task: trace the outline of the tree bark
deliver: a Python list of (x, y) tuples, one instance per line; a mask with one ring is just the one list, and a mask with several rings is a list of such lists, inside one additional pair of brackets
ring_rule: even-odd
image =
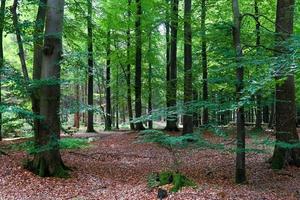
[(128, 21), (127, 38), (127, 74), (126, 78), (127, 86), (127, 100), (128, 112), (130, 124), (130, 129), (133, 130), (134, 130), (134, 123), (131, 122), (133, 118), (132, 100), (131, 93), (131, 57), (130, 53), (131, 43), (131, 32), (130, 27), (131, 11), (130, 6), (131, 8), (131, 0), (128, 0), (128, 9), (127, 13), (128, 17)]
[(110, 29), (107, 33), (107, 46), (106, 50), (107, 52), (106, 69), (106, 110), (105, 125), (105, 129), (106, 131), (110, 131), (112, 128), (112, 123), (111, 100), (111, 94), (110, 77), (110, 65), (111, 61), (110, 56), (111, 52), (110, 43), (111, 32)]
[(63, 163), (59, 150), (60, 128), (60, 118), (59, 114), (60, 100), (60, 66), (59, 64), (62, 58), (62, 32), (63, 26), (64, 4), (64, 0), (48, 0), (47, 4), (46, 25), (42, 64), (41, 75), (41, 79), (46, 80), (53, 79), (58, 82), (54, 85), (45, 85), (41, 87), (40, 108), (40, 114), (45, 118), (40, 121), (41, 122), (35, 141), (36, 148), (37, 152), (34, 154), (34, 158), (29, 167), (36, 173), (41, 176), (53, 176), (64, 177), (68, 175), (66, 168)]
[[(201, 17), (201, 30), (202, 38), (201, 36), (202, 46), (201, 54), (202, 56), (202, 65), (203, 91), (203, 101), (208, 101), (208, 73), (207, 54), (207, 49), (206, 30), (206, 9), (207, 11), (206, 5), (206, 1), (208, 0), (202, 0), (201, 6), (202, 10)], [(203, 110), (203, 116), (202, 121), (203, 119), (203, 125), (208, 125), (209, 121), (209, 115), (208, 108), (205, 106)]]
[[(5, 8), (6, 0), (1, 0), (0, 17), (0, 105), (2, 102), (2, 90), (1, 86), (2, 74), (2, 70), (4, 66), (4, 62), (3, 45), (3, 33), (4, 29), (5, 15)], [(0, 112), (0, 141), (2, 141), (2, 112)]]
[[(43, 48), (44, 40), (43, 42), (45, 25), (46, 8), (47, 0), (40, 0), (39, 4), (38, 11), (36, 18), (34, 32), (33, 37), (34, 41), (33, 64), (33, 80), (36, 81), (40, 80), (41, 78), (42, 59), (43, 55)], [(32, 106), (32, 110), (35, 115), (39, 115), (40, 113), (40, 90), (39, 88), (35, 90), (31, 96)], [(39, 134), (37, 132), (40, 128), (40, 120), (36, 119), (34, 119), (34, 127), (33, 127), (35, 136)]]
[[(241, 62), (243, 55), (241, 44), (241, 33), (240, 26), (241, 20), (240, 22), (241, 17), (239, 8), (239, 4), (238, 0), (232, 0), (233, 18), (233, 24), (234, 22), (233, 31), (233, 40), (236, 53), (236, 57), (237, 67), (236, 71), (237, 81), (236, 90), (237, 98), (237, 102), (239, 102), (241, 98), (242, 94), (243, 86), (244, 72), (244, 68)], [(236, 183), (244, 183), (246, 180), (245, 157), (245, 127), (244, 106), (242, 105), (237, 108), (237, 141), (236, 164), (236, 172), (235, 179)]]
[[(135, 26), (136, 42), (136, 55), (135, 84), (135, 110), (136, 114), (135, 117), (138, 118), (142, 116), (142, 100), (141, 96), (142, 88), (142, 79), (141, 81), (142, 73), (142, 38), (141, 21), (142, 11), (141, 0), (136, 0), (136, 9), (137, 7), (136, 16)], [(145, 129), (142, 123), (143, 122), (137, 122), (136, 125), (136, 130), (143, 130)]]
[[(168, 90), (167, 94), (169, 98), (169, 108), (172, 110), (176, 110), (177, 94), (177, 43), (178, 21), (178, 4), (179, 4), (178, 0), (172, 0), (171, 3), (171, 36), (170, 43), (171, 41), (170, 50), (170, 62), (169, 79), (169, 83), (167, 89)], [(166, 127), (165, 130), (170, 131), (178, 131), (177, 123), (178, 119), (177, 114), (168, 114)]]
[[(287, 78), (281, 83), (276, 83), (276, 102), (275, 106), (276, 130), (276, 143), (272, 159), (272, 169), (282, 169), (286, 165), (293, 165), (300, 166), (300, 147), (287, 147), (287, 145), (299, 144), (299, 136), (296, 129), (296, 114), (295, 93), (295, 89), (294, 74), (291, 68), (290, 60), (288, 60), (286, 64), (282, 64), (279, 69), (283, 68), (289, 73), (287, 74), (280, 69), (278, 73), (275, 80), (279, 80), (283, 78)], [(293, 22), (294, 14), (295, 0), (277, 0), (276, 23), (276, 48), (280, 53), (276, 54), (276, 56), (285, 56), (284, 59), (290, 54), (290, 50), (286, 46), (285, 42), (288, 41), (293, 33)]]
[(87, 22), (88, 36), (88, 102), (89, 108), (88, 113), (87, 128), (87, 132), (95, 132), (93, 123), (94, 121), (93, 117), (94, 119), (93, 104), (93, 77), (94, 71), (93, 67), (94, 63), (93, 54), (93, 41), (92, 14), (92, 0), (87, 0), (88, 12)]
[[(149, 64), (148, 69), (148, 94), (149, 92), (148, 97), (148, 115), (151, 115), (152, 111), (152, 67), (151, 56), (149, 60), (148, 59)], [(151, 32), (149, 35), (149, 45), (148, 47), (149, 57), (152, 51), (152, 47)], [(148, 121), (148, 127), (149, 129), (153, 129), (153, 120), (151, 119), (149, 120)]]
[(184, 10), (184, 102), (186, 106), (188, 106), (186, 110), (187, 110), (183, 117), (183, 134), (192, 133), (193, 131), (193, 113), (191, 112), (191, 108), (189, 107), (193, 99), (192, 72), (192, 36), (191, 17), (191, 13), (192, 1), (190, 0), (185, 0), (184, 3), (185, 3)]
[[(259, 47), (261, 44), (260, 27), (261, 26), (259, 20), (259, 13), (258, 0), (254, 0), (255, 17), (256, 25), (256, 38), (257, 54), (259, 54)], [(261, 101), (262, 97), (260, 89), (257, 93), (256, 98), (257, 107), (256, 114), (255, 128), (258, 129), (262, 129), (261, 125), (262, 123), (262, 108)], [(257, 66), (257, 70), (259, 70), (259, 66)]]

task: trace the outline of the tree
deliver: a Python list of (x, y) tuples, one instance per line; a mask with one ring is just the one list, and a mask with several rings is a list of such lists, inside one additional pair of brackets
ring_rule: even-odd
[[(136, 46), (136, 55), (135, 84), (135, 106), (136, 118), (138, 118), (142, 116), (142, 101), (141, 97), (142, 87), (142, 83), (141, 79), (142, 75), (142, 36), (141, 23), (142, 9), (141, 0), (136, 0), (136, 9), (137, 7), (136, 16), (135, 26)], [(136, 130), (142, 130), (146, 129), (143, 126), (142, 122), (137, 122), (136, 125)]]
[(131, 93), (131, 61), (130, 57), (131, 39), (131, 31), (130, 27), (131, 11), (130, 6), (131, 8), (131, 0), (128, 0), (128, 6), (127, 10), (128, 24), (126, 35), (127, 35), (126, 40), (127, 38), (127, 50), (126, 54), (127, 58), (127, 73), (126, 77), (127, 89), (127, 100), (128, 112), (130, 124), (130, 129), (133, 130), (134, 130), (134, 123), (131, 122), (133, 118), (132, 102)]
[[(192, 72), (192, 38), (191, 17), (191, 11), (192, 1), (190, 0), (185, 0), (184, 13), (184, 101), (185, 105), (189, 105), (193, 99)], [(183, 134), (192, 133), (193, 131), (193, 119), (192, 112), (186, 112), (183, 117)], [(191, 108), (187, 108), (186, 110), (191, 110)]]
[(87, 20), (88, 38), (88, 104), (90, 107), (88, 113), (87, 133), (88, 132), (95, 132), (93, 122), (94, 124), (93, 107), (92, 109), (93, 105), (93, 77), (94, 71), (93, 67), (94, 63), (93, 54), (93, 30), (92, 25), (93, 27), (92, 20), (92, 0), (87, 0), (88, 12)]
[[(1, 0), (0, 15), (0, 105), (2, 102), (2, 91), (1, 87), (2, 71), (4, 64), (3, 46), (3, 33), (4, 29), (5, 13), (5, 8), (6, 0)], [(0, 112), (0, 141), (2, 141), (2, 112)]]
[[(152, 109), (152, 75), (152, 65), (151, 56), (150, 59), (148, 61), (148, 94), (148, 115), (151, 115)], [(149, 36), (148, 53), (149, 55), (147, 56), (150, 56), (152, 51), (152, 36), (150, 31)], [(149, 129), (153, 129), (153, 121), (151, 118), (148, 122), (148, 127)]]
[[(288, 60), (283, 63), (281, 61), (276, 79), (278, 81), (284, 78), (283, 83), (277, 82), (276, 87), (276, 109), (275, 113), (276, 123), (276, 143), (272, 159), (272, 169), (282, 169), (286, 164), (300, 166), (300, 153), (299, 143), (299, 136), (296, 129), (296, 115), (295, 92), (295, 87), (294, 76), (291, 63), (292, 61)], [(295, 0), (277, 0), (276, 23), (275, 29), (276, 35), (276, 55), (281, 59), (286, 59), (290, 53), (289, 49), (286, 42), (290, 39), (293, 33)], [(289, 72), (286, 76), (285, 72)], [(292, 145), (296, 144), (296, 146)]]
[(111, 32), (112, 31), (108, 30), (107, 35), (107, 45), (106, 49), (107, 53), (106, 68), (106, 107), (105, 124), (105, 129), (106, 131), (110, 131), (112, 127), (112, 121), (111, 114), (112, 116), (111, 107), (111, 88), (110, 84), (111, 80), (110, 79), (111, 76), (110, 69), (111, 71), (110, 66), (111, 61), (110, 57), (111, 51), (110, 44)]
[(40, 176), (54, 176), (63, 177), (67, 175), (66, 167), (63, 163), (59, 150), (60, 128), (60, 118), (59, 114), (60, 102), (60, 62), (62, 58), (62, 33), (63, 27), (64, 5), (64, 0), (48, 0), (47, 5), (46, 22), (44, 45), (42, 59), (41, 79), (56, 83), (54, 84), (49, 84), (41, 86), (40, 107), (40, 113), (43, 117), (40, 122), (41, 124), (39, 128), (38, 134), (35, 138), (36, 151), (32, 162), (30, 162), (28, 167)]
[[(254, 0), (255, 17), (256, 25), (256, 38), (257, 54), (259, 54), (259, 48), (261, 44), (261, 31), (261, 27), (259, 19), (259, 12), (258, 1), (256, 0)], [(261, 91), (258, 91), (256, 97), (257, 106), (256, 117), (255, 127), (257, 130), (261, 130), (263, 128), (261, 127), (262, 121), (262, 107), (261, 102), (262, 100)]]
[[(237, 66), (236, 73), (237, 78), (236, 91), (237, 97), (237, 101), (239, 104), (242, 94), (243, 87), (244, 71), (243, 64), (241, 63), (243, 55), (241, 43), (241, 17), (239, 8), (239, 4), (238, 0), (232, 0), (233, 20), (233, 41), (235, 49)], [(236, 183), (242, 183), (246, 181), (245, 158), (245, 128), (244, 109), (244, 105), (239, 105), (237, 109), (237, 141), (236, 164), (236, 170), (235, 179)]]
[[(46, 8), (47, 0), (40, 0), (37, 14), (35, 24), (34, 32), (33, 37), (34, 41), (33, 64), (33, 80), (37, 81), (41, 79), (41, 74), (43, 50), (43, 40), (45, 25)], [(39, 90), (35, 90), (33, 94), (31, 95), (32, 103), (32, 110), (34, 114), (39, 115), (40, 113), (40, 97)], [(40, 128), (40, 122), (38, 119), (34, 119), (34, 131), (35, 135), (38, 135), (38, 131)]]
[[(175, 109), (177, 100), (177, 47), (177, 43), (178, 21), (178, 4), (179, 4), (178, 0), (172, 0), (171, 3), (171, 26), (170, 24), (171, 29), (170, 50), (170, 61), (169, 78), (169, 82), (167, 88), (167, 93), (169, 102), (167, 104), (170, 108)], [(177, 122), (177, 114), (171, 114), (173, 115), (168, 115), (167, 120), (166, 128), (165, 129), (169, 131), (178, 131)]]
[[(208, 71), (207, 52), (207, 48), (206, 29), (206, 13), (207, 9), (206, 4), (206, 0), (202, 0), (201, 3), (201, 30), (202, 38), (201, 36), (202, 46), (201, 52), (202, 60), (202, 72), (203, 86), (202, 90), (203, 96), (203, 101), (208, 101)], [(206, 125), (209, 123), (209, 115), (208, 108), (206, 107), (204, 107), (203, 112), (203, 124)]]

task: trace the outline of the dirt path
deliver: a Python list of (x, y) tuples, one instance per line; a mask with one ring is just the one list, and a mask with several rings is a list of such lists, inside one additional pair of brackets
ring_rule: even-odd
[[(87, 149), (62, 151), (62, 155), (66, 165), (70, 166), (73, 170), (70, 179), (41, 178), (23, 169), (20, 165), (26, 154), (20, 152), (14, 153), (7, 156), (0, 156), (0, 200), (14, 199), (27, 200), (56, 200), (60, 199), (87, 200), (98, 199), (109, 200), (113, 199), (120, 200), (146, 200), (156, 199), (157, 191), (147, 189), (146, 178), (149, 173), (171, 168), (171, 159), (168, 151), (153, 144), (142, 144), (136, 143), (137, 134), (126, 132), (112, 134), (102, 133), (97, 136), (91, 148)], [(247, 158), (247, 171), (249, 183), (241, 186), (233, 184), (234, 166), (234, 155), (227, 152), (220, 152), (213, 150), (185, 150), (180, 152), (181, 168), (183, 173), (198, 183), (198, 188), (185, 188), (178, 193), (169, 195), (168, 199), (250, 199), (298, 199), (300, 191), (300, 170), (296, 168), (290, 168), (279, 173), (273, 172), (265, 161), (270, 155), (266, 154), (248, 153)], [(92, 137), (94, 135), (82, 134), (75, 137)]]

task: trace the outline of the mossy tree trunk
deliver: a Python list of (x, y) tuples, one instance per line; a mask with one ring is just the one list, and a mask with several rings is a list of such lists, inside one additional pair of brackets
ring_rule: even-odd
[[(300, 166), (300, 147), (293, 147), (292, 145), (300, 142), (296, 127), (296, 115), (295, 92), (295, 86), (294, 75), (291, 67), (293, 60), (288, 59), (285, 66), (281, 65), (279, 67), (279, 72), (277, 75), (276, 80), (285, 79), (282, 83), (276, 83), (276, 90), (275, 118), (276, 122), (276, 143), (272, 160), (272, 169), (282, 169), (286, 165), (293, 165)], [(278, 53), (276, 55), (285, 59), (289, 57), (290, 51), (288, 47), (286, 47), (286, 41), (288, 41), (293, 33), (293, 24), (295, 0), (277, 0), (276, 23), (276, 48)]]

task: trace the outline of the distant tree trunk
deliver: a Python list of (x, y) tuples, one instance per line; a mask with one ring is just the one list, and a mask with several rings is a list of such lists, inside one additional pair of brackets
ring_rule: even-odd
[[(148, 74), (148, 94), (149, 92), (148, 97), (148, 115), (151, 115), (152, 111), (152, 67), (151, 56), (149, 60), (148, 63), (149, 61)], [(149, 55), (148, 55), (149, 57), (152, 51), (152, 47), (151, 32), (149, 35), (149, 48), (148, 46)], [(149, 129), (153, 129), (153, 121), (151, 118), (148, 122), (148, 127)]]
[(74, 114), (74, 127), (78, 129), (80, 128), (80, 112), (79, 108), (80, 110), (79, 101), (80, 103), (79, 97), (80, 99), (79, 92), (79, 84), (76, 84), (75, 87), (75, 94), (77, 109), (76, 107), (76, 112)]
[[(41, 78), (42, 59), (43, 53), (43, 47), (44, 41), (43, 43), (45, 24), (46, 8), (47, 0), (40, 0), (39, 4), (38, 11), (36, 18), (34, 32), (33, 37), (34, 41), (33, 64), (33, 80), (40, 80)], [(39, 90), (35, 90), (35, 92), (31, 95), (32, 105), (32, 110), (35, 115), (39, 115), (40, 113), (40, 97)], [(34, 119), (34, 133), (35, 135), (39, 134), (37, 132), (40, 128), (40, 122), (38, 119)]]
[(116, 105), (115, 103), (116, 107), (115, 105), (116, 109), (116, 128), (118, 131), (119, 127), (119, 86), (118, 88), (119, 84), (119, 67), (117, 66), (116, 81), (116, 86), (117, 84), (116, 91), (116, 96), (115, 94), (116, 98)]
[[(193, 126), (195, 127), (199, 127), (199, 116), (197, 111), (196, 109), (193, 113)], [(194, 89), (193, 92), (193, 98), (194, 102), (197, 102), (198, 100), (198, 93), (196, 89)]]
[(110, 131), (112, 128), (112, 123), (111, 100), (111, 95), (110, 76), (111, 78), (110, 69), (110, 65), (111, 61), (110, 57), (111, 51), (110, 43), (111, 39), (110, 40), (111, 35), (111, 31), (109, 30), (107, 34), (107, 45), (106, 49), (107, 53), (106, 68), (106, 106), (105, 129), (106, 131)]
[[(192, 37), (191, 16), (191, 11), (192, 1), (190, 0), (185, 0), (184, 3), (185, 3), (184, 10), (184, 101), (185, 105), (191, 106), (192, 105), (188, 105), (192, 102), (193, 98), (193, 92), (192, 87), (193, 89), (192, 80)], [(188, 111), (184, 114), (183, 119), (183, 134), (192, 133), (193, 131), (193, 116), (192, 112), (190, 112), (192, 110), (189, 106), (186, 110)]]
[(49, 0), (47, 4), (46, 25), (41, 74), (41, 79), (45, 80), (50, 79), (54, 79), (58, 82), (55, 85), (46, 85), (41, 87), (40, 110), (40, 114), (45, 118), (40, 122), (41, 126), (35, 139), (36, 149), (41, 150), (34, 155), (34, 159), (29, 167), (36, 173), (41, 176), (56, 176), (63, 177), (67, 175), (66, 168), (63, 163), (59, 150), (60, 128), (60, 118), (59, 114), (60, 100), (60, 84), (58, 81), (60, 80), (60, 66), (59, 64), (62, 57), (62, 34), (63, 24), (64, 2), (63, 0)]
[(131, 0), (128, 0), (128, 21), (127, 38), (127, 74), (126, 78), (127, 86), (127, 100), (128, 112), (130, 124), (130, 129), (133, 130), (134, 130), (134, 123), (131, 122), (133, 118), (132, 100), (131, 95), (131, 57), (130, 53), (131, 43), (131, 33), (130, 26), (131, 10), (130, 8), (131, 4)]
[[(141, 0), (136, 0), (136, 5), (137, 9), (136, 14), (135, 28), (136, 40), (136, 55), (135, 84), (135, 106), (136, 118), (138, 118), (142, 116), (142, 100), (141, 96), (142, 86), (142, 79), (141, 81), (142, 73), (142, 38), (141, 21), (142, 11)], [(137, 123), (136, 124), (136, 130), (143, 130), (145, 129), (142, 123), (143, 122), (139, 122)]]
[[(237, 84), (236, 88), (237, 100), (239, 102), (241, 98), (243, 88), (244, 70), (242, 63), (241, 63), (243, 55), (241, 44), (241, 37), (240, 22), (241, 24), (240, 17), (241, 17), (239, 8), (239, 4), (238, 0), (232, 0), (233, 18), (233, 24), (234, 22), (233, 31), (233, 39), (234, 45), (236, 52), (236, 56), (237, 68), (236, 72), (237, 78)], [(245, 124), (244, 111), (244, 107), (242, 104), (237, 110), (237, 142), (236, 165), (236, 175), (235, 179), (236, 183), (242, 183), (246, 181), (245, 157)]]
[[(279, 80), (287, 76), (283, 83), (276, 83), (276, 109), (275, 113), (276, 123), (276, 144), (274, 149), (274, 153), (272, 159), (272, 169), (282, 169), (286, 165), (293, 165), (300, 166), (300, 147), (287, 147), (286, 148), (287, 144), (291, 145), (299, 143), (299, 136), (296, 129), (296, 113), (295, 94), (295, 90), (294, 73), (291, 68), (291, 63), (281, 65), (279, 69), (285, 68), (284, 72), (280, 71), (279, 72), (275, 80)], [(283, 53), (278, 53), (277, 56), (283, 56), (290, 53), (289, 49), (286, 47), (284, 42), (288, 41), (293, 33), (293, 22), (294, 14), (295, 0), (277, 0), (276, 23), (276, 49)], [(284, 74), (288, 70), (288, 75)], [(284, 62), (291, 62), (289, 60)], [(287, 55), (283, 58), (286, 59)]]
[[(169, 83), (167, 88), (168, 92), (167, 93), (169, 97), (169, 105), (172, 109), (176, 109), (177, 93), (177, 41), (178, 21), (178, 4), (179, 4), (178, 0), (172, 0), (171, 3), (171, 36), (170, 43), (171, 41), (170, 52), (170, 64), (169, 79)], [(173, 115), (167, 117), (167, 122), (165, 130), (172, 131), (178, 131), (177, 123), (178, 119), (177, 114), (171, 114)]]
[(93, 54), (93, 35), (92, 12), (92, 0), (87, 0), (88, 12), (87, 22), (88, 36), (88, 102), (89, 108), (88, 115), (87, 128), (87, 132), (95, 132), (93, 123), (94, 121), (93, 116), (94, 118), (93, 106), (93, 77), (94, 71), (93, 67), (94, 63)]
[[(258, 129), (262, 129), (261, 125), (262, 123), (262, 110), (261, 99), (262, 99), (261, 95), (261, 91), (259, 90), (256, 96), (256, 101), (257, 105), (256, 116), (255, 128)], [(260, 31), (259, 13), (258, 0), (254, 0), (255, 15), (256, 23), (256, 39), (257, 53), (259, 53), (259, 47), (261, 42)]]
[[(208, 0), (202, 0), (201, 6), (202, 10), (201, 15), (201, 31), (202, 37), (201, 38), (202, 44), (202, 48), (201, 52), (202, 58), (203, 84), (203, 99), (204, 101), (208, 101), (208, 73), (207, 54), (207, 49), (206, 30), (206, 9), (207, 11), (206, 2)], [(209, 115), (208, 108), (206, 107), (204, 107), (203, 112), (203, 116), (202, 121), (203, 119), (203, 125), (207, 125), (209, 122)]]
[(266, 105), (264, 106), (263, 107), (263, 122), (265, 123), (269, 123), (269, 107), (270, 106)]
[[(4, 65), (4, 61), (3, 46), (3, 33), (4, 29), (5, 13), (5, 8), (6, 0), (1, 0), (0, 17), (0, 105), (2, 102), (2, 88), (1, 90), (2, 69)], [(2, 112), (0, 112), (0, 141), (2, 141)]]

